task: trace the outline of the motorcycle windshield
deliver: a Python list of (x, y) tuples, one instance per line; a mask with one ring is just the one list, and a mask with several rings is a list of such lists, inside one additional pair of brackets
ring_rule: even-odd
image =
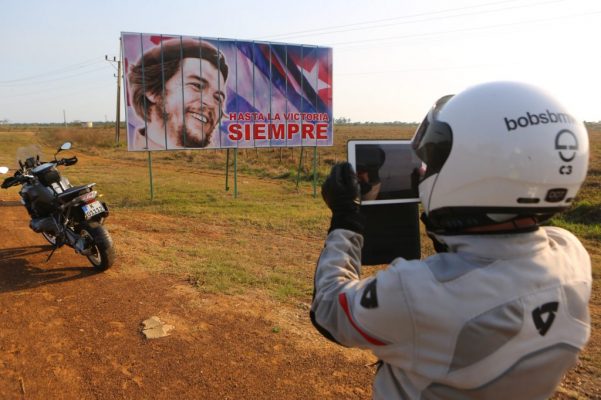
[(18, 148), (16, 154), (16, 160), (17, 162), (21, 161), (23, 164), (28, 159), (33, 157), (35, 159), (38, 155), (40, 160), (44, 160), (42, 150), (40, 146), (36, 144), (32, 144), (30, 145)]

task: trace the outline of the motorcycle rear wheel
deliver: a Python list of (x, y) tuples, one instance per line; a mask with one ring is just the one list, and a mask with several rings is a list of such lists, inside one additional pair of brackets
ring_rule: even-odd
[(115, 251), (112, 239), (105, 227), (99, 223), (91, 221), (81, 224), (80, 234), (84, 237), (89, 244), (91, 253), (86, 256), (95, 269), (102, 271), (109, 269), (113, 265), (115, 258)]

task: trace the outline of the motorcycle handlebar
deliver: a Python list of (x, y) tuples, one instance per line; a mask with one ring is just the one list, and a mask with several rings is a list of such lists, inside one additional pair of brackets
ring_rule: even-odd
[(6, 189), (12, 186), (19, 184), (21, 180), (20, 178), (21, 176), (20, 175), (18, 176), (10, 177), (6, 178), (0, 186), (4, 189)]
[(5, 179), (4, 180), (0, 186), (1, 188), (5, 189), (11, 186), (12, 186), (12, 181), (15, 179), (11, 177)]
[(9, 177), (4, 180), (0, 186), (2, 188), (6, 189), (13, 186), (27, 182), (27, 180), (31, 178), (32, 177), (23, 173), (19, 170), (17, 170), (14, 175), (13, 177)]
[(76, 156), (74, 156), (70, 158), (64, 158), (56, 161), (57, 165), (63, 165), (68, 166), (76, 164), (78, 160)]
[(76, 156), (73, 156), (73, 157), (65, 159), (63, 159), (64, 161), (64, 165), (68, 166), (76, 164), (78, 160)]

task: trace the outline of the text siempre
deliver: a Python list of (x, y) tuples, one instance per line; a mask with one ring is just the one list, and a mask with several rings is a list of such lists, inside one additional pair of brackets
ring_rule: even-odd
[(258, 112), (232, 112), (227, 114), (230, 122), (227, 126), (228, 134), (229, 139), (233, 141), (246, 140), (269, 140), (273, 139), (278, 140), (291, 140), (299, 135), (303, 140), (312, 139), (324, 140), (328, 138), (329, 117), (327, 113), (302, 113), (298, 112), (266, 114)]

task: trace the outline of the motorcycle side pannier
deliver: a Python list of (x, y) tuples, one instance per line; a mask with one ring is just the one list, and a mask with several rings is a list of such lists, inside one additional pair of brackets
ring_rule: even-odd
[(32, 217), (42, 217), (50, 215), (53, 209), (53, 203), (55, 199), (54, 195), (50, 189), (41, 184), (36, 182), (36, 184), (24, 186), (21, 191), (21, 195), (29, 212)]

